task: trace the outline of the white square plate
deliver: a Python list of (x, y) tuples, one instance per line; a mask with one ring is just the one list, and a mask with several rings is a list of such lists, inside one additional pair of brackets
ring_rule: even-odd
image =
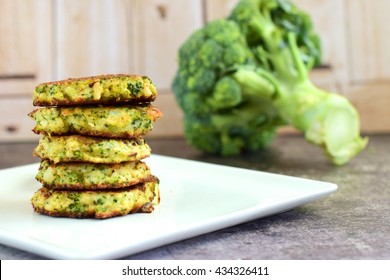
[(161, 205), (151, 214), (140, 213), (103, 220), (58, 218), (50, 217), (34, 213), (30, 201), (33, 194), (41, 185), (34, 179), (38, 169), (38, 164), (33, 164), (0, 170), (0, 243), (50, 258), (61, 259), (111, 259), (118, 258), (227, 227), (292, 209), (298, 206), (321, 198), (337, 190), (336, 184), (249, 170), (157, 155), (153, 155), (146, 160), (154, 175), (160, 178), (161, 198)]

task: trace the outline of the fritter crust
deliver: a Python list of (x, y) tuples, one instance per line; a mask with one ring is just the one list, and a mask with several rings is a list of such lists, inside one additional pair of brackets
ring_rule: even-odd
[(157, 92), (156, 88), (148, 77), (144, 76), (120, 74), (112, 75), (105, 75), (77, 78), (71, 78), (64, 80), (39, 84), (35, 89), (33, 93), (33, 105), (38, 106), (75, 106), (101, 104), (123, 104), (125, 103), (134, 104), (142, 102), (151, 102), (155, 100), (157, 96)]
[(51, 216), (75, 218), (95, 218), (102, 219), (126, 215), (131, 213), (140, 212), (149, 213), (153, 211), (155, 206), (160, 202), (158, 181), (136, 185), (134, 187), (118, 190), (84, 191), (52, 190), (42, 187), (36, 191), (31, 200), (35, 212), (46, 215)]
[(116, 163), (132, 161), (138, 161), (147, 157), (150, 156), (151, 150), (148, 144), (142, 138), (128, 139), (113, 139), (94, 137), (90, 137), (78, 135), (60, 136), (53, 136), (43, 135), (40, 139), (38, 145), (34, 150), (33, 155), (55, 163), (62, 162), (79, 162), (102, 163)]

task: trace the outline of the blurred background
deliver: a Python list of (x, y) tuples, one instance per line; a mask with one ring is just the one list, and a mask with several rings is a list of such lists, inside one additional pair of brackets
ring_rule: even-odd
[[(181, 114), (171, 91), (171, 84), (177, 68), (176, 59), (178, 48), (192, 32), (210, 20), (226, 16), (238, 0), (82, 0), (0, 0), (0, 142), (13, 142), (34, 141), (39, 138), (30, 131), (35, 124), (26, 115), (33, 110), (31, 93), (36, 85), (43, 82), (74, 77), (114, 73), (129, 73), (149, 76), (158, 88), (159, 96), (156, 105), (164, 112), (164, 116), (156, 125), (149, 137), (174, 137), (182, 135)], [(361, 114), (362, 133), (390, 133), (390, 66), (390, 35), (390, 16), (390, 0), (294, 0), (293, 2), (309, 13), (322, 40), (323, 64), (312, 72), (312, 81), (319, 86), (345, 95), (356, 107)], [(282, 133), (293, 133), (293, 129), (285, 129)]]

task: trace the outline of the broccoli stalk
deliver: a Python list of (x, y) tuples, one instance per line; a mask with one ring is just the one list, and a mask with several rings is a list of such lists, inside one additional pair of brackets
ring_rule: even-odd
[(329, 93), (314, 86), (309, 79), (308, 74), (312, 67), (320, 62), (320, 49), (318, 36), (313, 32), (309, 17), (286, 0), (242, 0), (236, 6), (229, 18), (213, 21), (194, 33), (182, 46), (179, 51), (179, 69), (173, 83), (173, 88), (176, 98), (184, 113), (185, 136), (190, 144), (199, 149), (207, 152), (224, 155), (235, 155), (245, 151), (256, 151), (267, 146), (272, 140), (278, 127), (284, 124), (289, 124), (304, 132), (306, 139), (315, 144), (322, 146), (332, 162), (339, 165), (347, 162), (366, 146), (367, 140), (359, 136), (359, 115), (346, 98), (336, 94)]
[[(338, 165), (345, 164), (365, 147), (367, 143), (367, 139), (361, 138), (359, 130), (360, 126), (358, 113), (349, 101), (344, 97), (318, 88), (312, 84), (308, 77), (308, 71), (300, 59), (297, 48), (294, 35), (290, 33), (288, 35), (290, 52), (294, 59), (294, 64), (297, 71), (297, 75), (296, 79), (288, 79), (288, 76), (283, 80), (292, 81), (280, 87), (280, 97), (275, 99), (275, 103), (284, 119), (298, 129), (305, 133), (305, 138), (310, 142), (322, 146), (325, 152), (332, 162)], [(288, 110), (283, 108), (296, 108)]]
[[(356, 110), (346, 98), (340, 95), (330, 93), (318, 88), (312, 84), (308, 77), (308, 72), (299, 55), (294, 35), (290, 32), (289, 37), (289, 51), (293, 58), (292, 63), (296, 71), (286, 72), (286, 65), (283, 65), (281, 71), (278, 71), (281, 66), (275, 63), (275, 72), (278, 73), (271, 77), (268, 72), (244, 69), (240, 69), (232, 75), (244, 91), (248, 92), (254, 96), (258, 96), (257, 100), (251, 99), (257, 105), (264, 105), (266, 101), (273, 104), (282, 119), (286, 124), (290, 124), (296, 128), (304, 132), (306, 139), (310, 142), (323, 147), (325, 152), (332, 162), (338, 165), (341, 165), (347, 162), (362, 150), (367, 145), (367, 139), (360, 138), (359, 129), (359, 116)], [(274, 87), (272, 90), (264, 80), (268, 80)], [(261, 96), (264, 100), (259, 100)]]

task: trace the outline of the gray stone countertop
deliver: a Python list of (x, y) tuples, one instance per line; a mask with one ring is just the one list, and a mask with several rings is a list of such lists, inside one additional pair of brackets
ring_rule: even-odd
[[(376, 259), (390, 259), (390, 135), (371, 135), (368, 147), (348, 164), (338, 167), (329, 163), (319, 148), (309, 144), (300, 135), (294, 136), (279, 136), (268, 149), (255, 154), (237, 157), (225, 158), (205, 155), (189, 147), (183, 139), (148, 139), (148, 143), (152, 147), (153, 153), (225, 165), (331, 182), (338, 185), (338, 190), (325, 198), (297, 207), (292, 210), (192, 238), (126, 257), (124, 259), (285, 259)], [(30, 154), (37, 143), (0, 144), (0, 169), (5, 168), (39, 161)], [(0, 244), (0, 259), (43, 259), (39, 256), (6, 246)]]

